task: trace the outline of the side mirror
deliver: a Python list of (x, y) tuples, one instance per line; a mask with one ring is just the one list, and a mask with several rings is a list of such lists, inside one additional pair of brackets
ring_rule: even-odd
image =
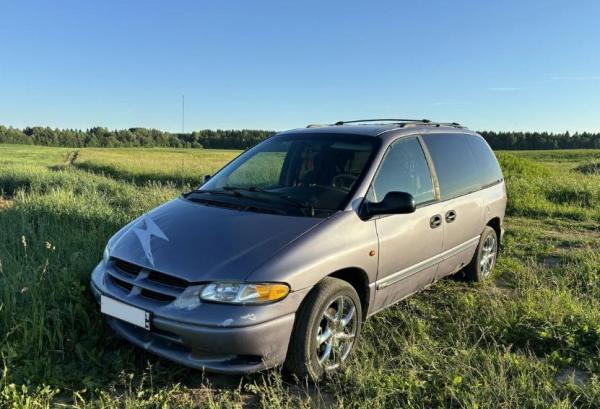
[(393, 191), (387, 193), (381, 202), (366, 202), (362, 214), (367, 218), (377, 215), (398, 214), (406, 214), (415, 212), (416, 208), (415, 202), (413, 197), (410, 193)]
[(211, 179), (211, 175), (204, 175), (203, 178), (203, 183), (205, 183), (209, 181)]

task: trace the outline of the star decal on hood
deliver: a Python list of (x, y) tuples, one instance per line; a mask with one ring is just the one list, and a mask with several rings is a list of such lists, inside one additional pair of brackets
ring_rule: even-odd
[[(151, 248), (151, 240), (152, 236), (159, 238), (168, 242), (169, 238), (165, 234), (153, 220), (148, 216), (143, 216), (142, 222), (143, 222), (145, 228), (135, 227), (133, 230), (138, 238), (146, 256), (152, 266), (156, 266), (155, 265)], [(138, 226), (142, 225), (140, 223)]]

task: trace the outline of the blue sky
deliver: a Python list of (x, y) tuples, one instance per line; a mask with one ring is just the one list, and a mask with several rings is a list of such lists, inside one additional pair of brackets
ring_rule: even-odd
[(27, 1), (3, 0), (0, 4), (0, 124), (22, 127), (29, 125), (82, 128), (98, 125), (114, 128), (141, 126), (176, 131), (181, 129), (181, 94), (186, 94), (185, 131), (203, 128), (260, 128), (281, 130), (311, 123), (370, 117), (410, 117), (461, 122), (474, 129), (571, 131), (600, 130), (600, 1), (369, 1), (137, 1)]

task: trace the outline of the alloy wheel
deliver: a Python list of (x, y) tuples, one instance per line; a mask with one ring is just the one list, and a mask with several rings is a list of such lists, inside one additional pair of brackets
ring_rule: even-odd
[(326, 371), (328, 371), (338, 368), (346, 359), (349, 355), (352, 349), (355, 340), (358, 327), (358, 319), (354, 302), (350, 297), (344, 295), (334, 298), (324, 310), (317, 330), (315, 339), (317, 359), (322, 368)]
[(495, 238), (493, 235), (489, 235), (485, 240), (482, 247), (481, 251), (480, 264), (480, 270), (483, 277), (489, 276), (494, 266), (497, 252), (497, 243)]

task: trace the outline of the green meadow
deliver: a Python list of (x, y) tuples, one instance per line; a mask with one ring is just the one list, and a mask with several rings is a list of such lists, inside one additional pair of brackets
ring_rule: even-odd
[(338, 374), (316, 385), (293, 379), (277, 370), (239, 377), (211, 375), (171, 363), (123, 342), (105, 325), (88, 287), (89, 274), (101, 257), (106, 240), (123, 225), (144, 212), (198, 185), (203, 175), (212, 173), (241, 153), (232, 150), (54, 148), (0, 144), (0, 407), (29, 408), (62, 407), (103, 408), (223, 407), (466, 408), (600, 408), (600, 150), (497, 152), (508, 186), (509, 202), (506, 223), (506, 241), (492, 279), (482, 284), (472, 284), (450, 277), (370, 319), (365, 325), (362, 340), (349, 364)]

